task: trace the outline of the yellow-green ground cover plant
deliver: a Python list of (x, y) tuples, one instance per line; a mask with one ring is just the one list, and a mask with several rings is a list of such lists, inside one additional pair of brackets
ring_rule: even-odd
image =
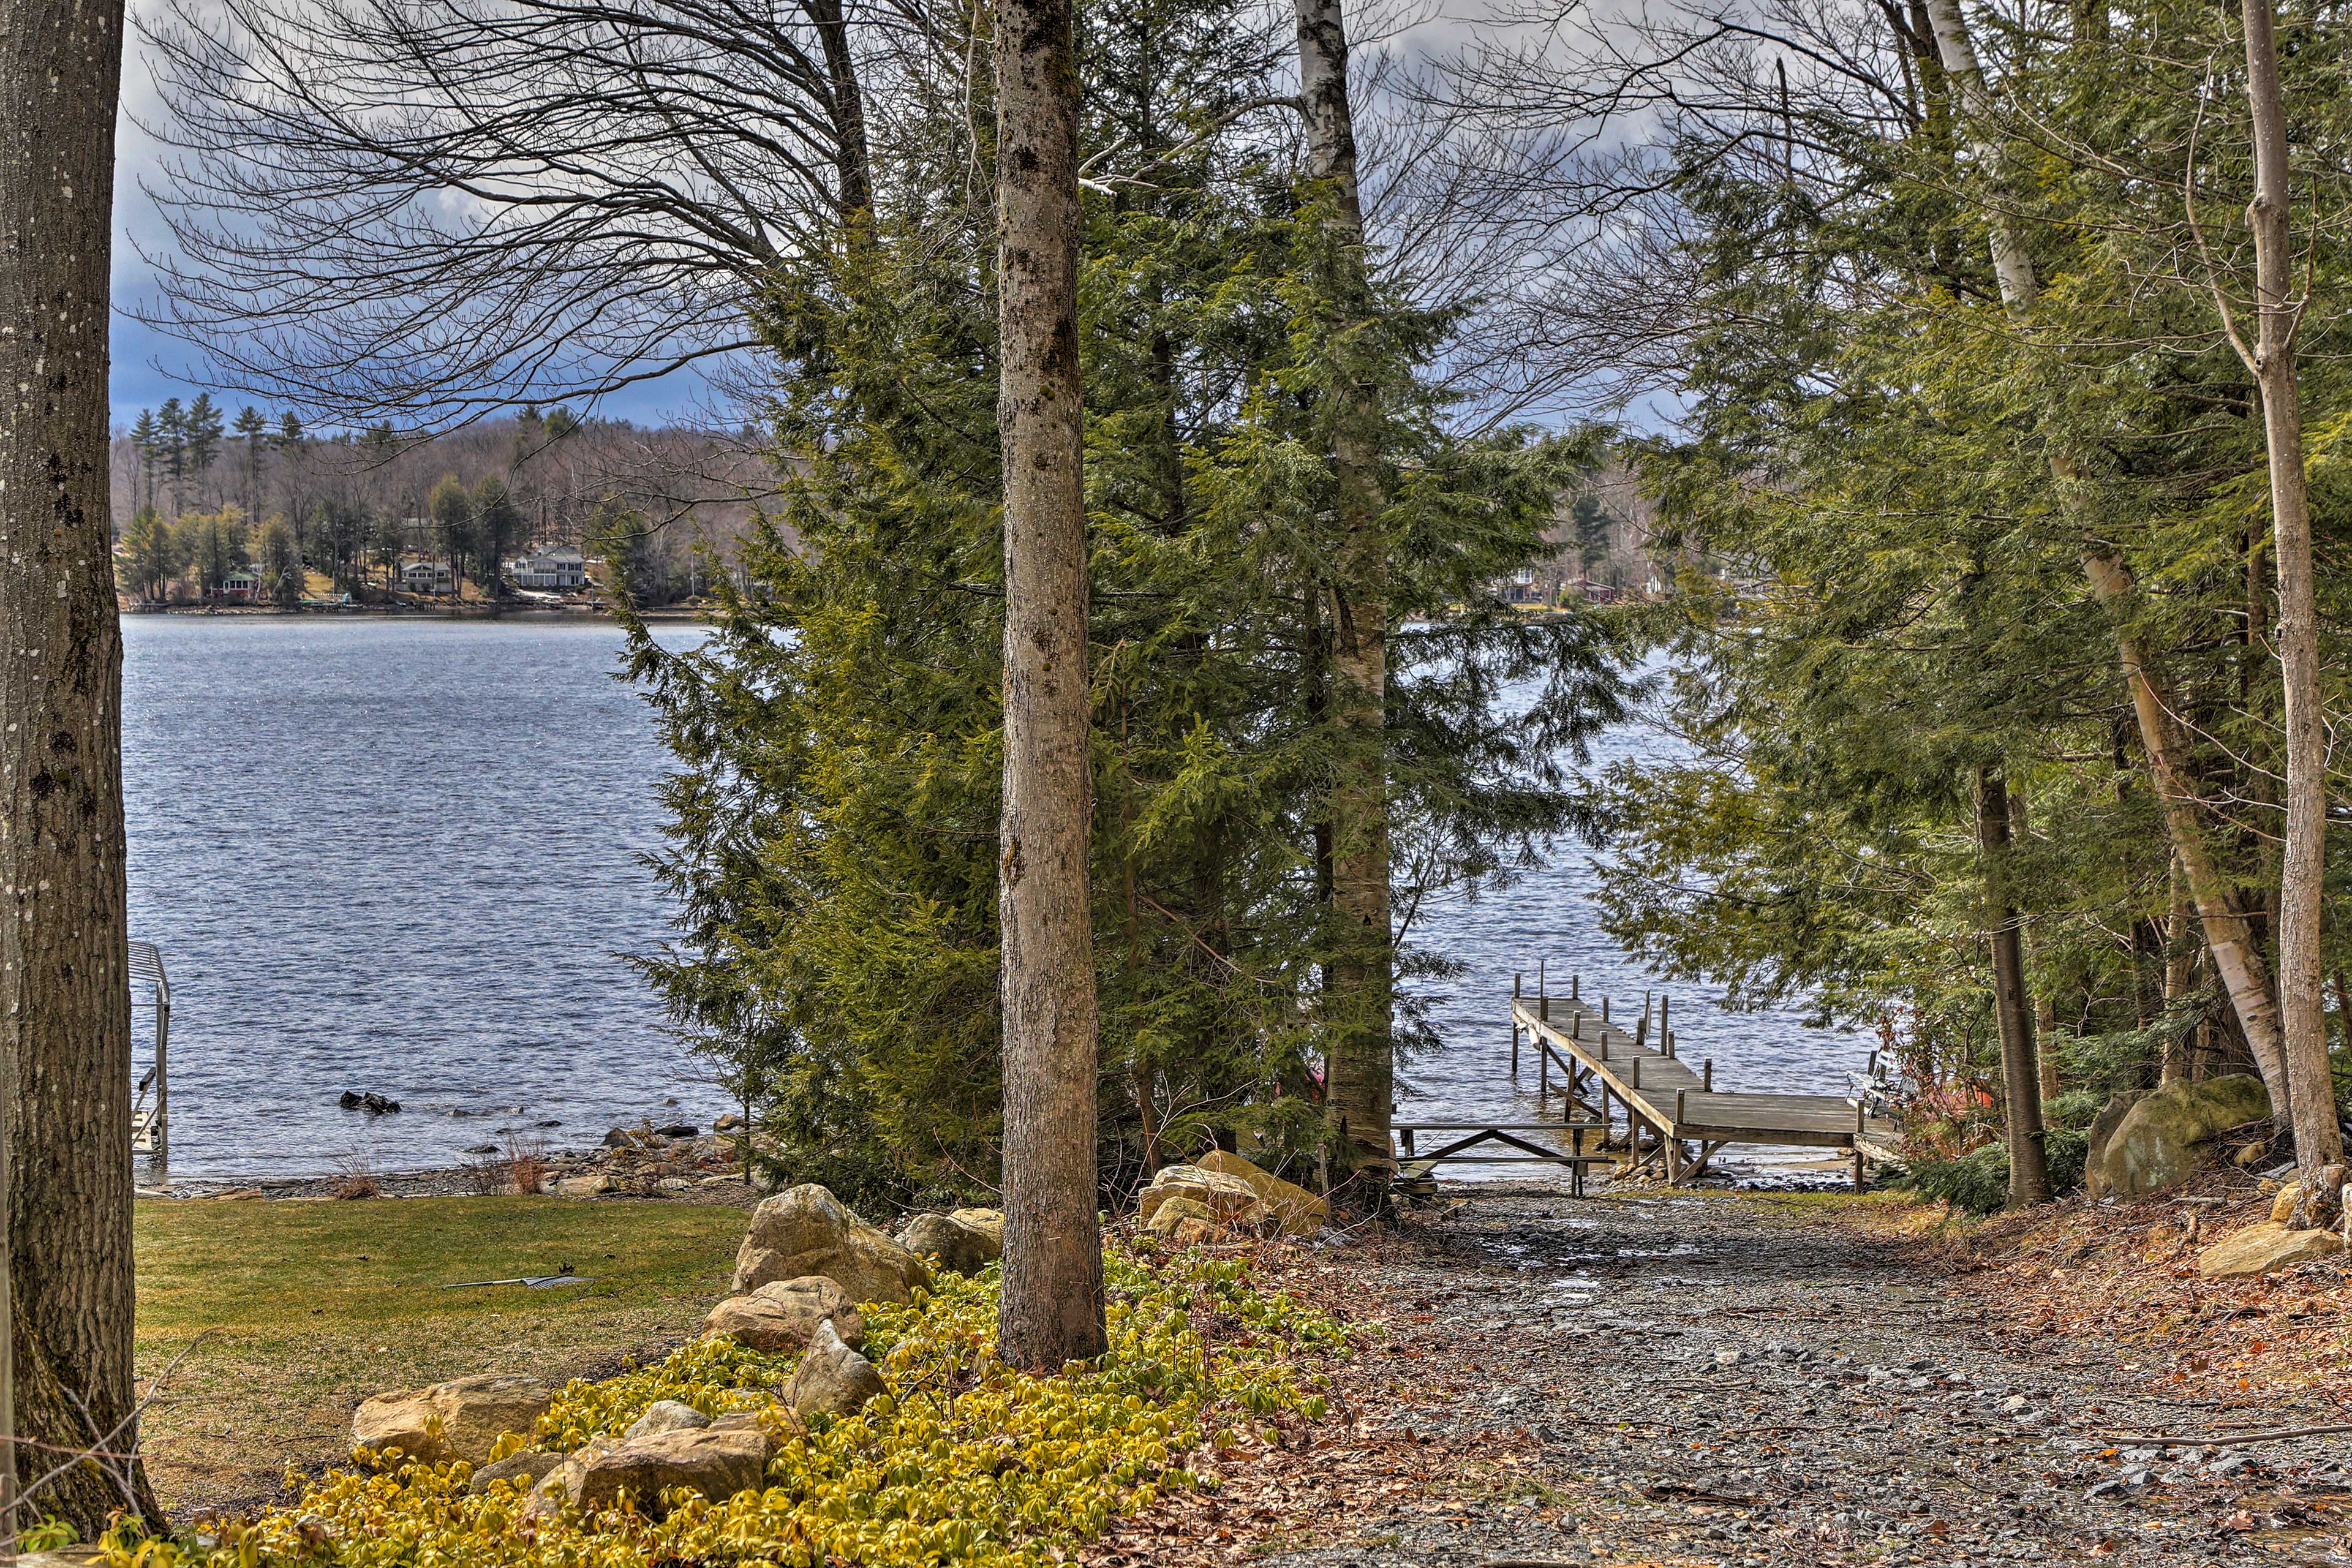
[(521, 1489), (500, 1482), (473, 1496), (470, 1464), (411, 1462), (394, 1451), (356, 1453), (352, 1468), (327, 1472), (287, 1508), (197, 1537), (164, 1538), (120, 1525), (103, 1542), (108, 1568), (219, 1568), (299, 1563), (367, 1568), (628, 1568), (660, 1563), (877, 1563), (1029, 1568), (1099, 1532), (1111, 1518), (1149, 1508), (1165, 1490), (1207, 1485), (1183, 1464), (1191, 1450), (1284, 1415), (1320, 1420), (1328, 1384), (1320, 1366), (1346, 1353), (1349, 1332), (1330, 1316), (1255, 1280), (1250, 1260), (1186, 1249), (1147, 1255), (1145, 1244), (1107, 1257), (1110, 1352), (1055, 1376), (1026, 1375), (995, 1360), (996, 1268), (969, 1280), (948, 1275), (906, 1307), (866, 1306), (867, 1350), (890, 1388), (855, 1416), (801, 1423), (772, 1401), (795, 1358), (758, 1354), (730, 1341), (693, 1342), (657, 1363), (602, 1382), (570, 1384), (530, 1436), (510, 1434), (498, 1450), (568, 1449), (623, 1431), (656, 1400), (679, 1400), (707, 1414), (760, 1408), (779, 1445), (763, 1488), (717, 1502), (680, 1490), (664, 1516), (626, 1496), (613, 1509), (528, 1518)]

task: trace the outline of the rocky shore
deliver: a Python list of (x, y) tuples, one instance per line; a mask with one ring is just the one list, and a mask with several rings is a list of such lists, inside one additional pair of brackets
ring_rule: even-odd
[(543, 1152), (525, 1145), (487, 1146), (456, 1167), (393, 1171), (356, 1167), (331, 1175), (276, 1178), (252, 1182), (190, 1180), (139, 1191), (144, 1198), (302, 1201), (543, 1193), (576, 1199), (621, 1198), (750, 1205), (762, 1194), (755, 1174), (745, 1168), (746, 1138), (739, 1124), (707, 1131), (688, 1124), (649, 1122), (610, 1130), (599, 1146), (584, 1150)]

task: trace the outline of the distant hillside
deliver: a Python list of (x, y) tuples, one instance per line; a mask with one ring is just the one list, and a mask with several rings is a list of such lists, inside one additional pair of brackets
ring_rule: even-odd
[(341, 541), (399, 539), (403, 556), (431, 560), (447, 556), (446, 536), (432, 524), (435, 487), (453, 477), (470, 492), (502, 484), (520, 515), (509, 550), (568, 544), (590, 549), (614, 518), (634, 519), (633, 579), (650, 603), (687, 596), (708, 578), (696, 549), (727, 563), (773, 477), (749, 432), (735, 439), (682, 428), (645, 428), (619, 420), (574, 420), (565, 409), (484, 422), (455, 434), (413, 443), (382, 432), (313, 437), (290, 416), (250, 407), (230, 411), (205, 397), (146, 411), (110, 445), (116, 537), (125, 539), (141, 510), (151, 507), (166, 524), (236, 511), (251, 557), (272, 521), (285, 522), (310, 571), (364, 584), (369, 571)]

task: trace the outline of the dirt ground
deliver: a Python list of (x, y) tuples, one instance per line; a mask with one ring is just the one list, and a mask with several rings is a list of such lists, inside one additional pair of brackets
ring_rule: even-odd
[[(2168, 1240), (2182, 1209), (2059, 1214), (1957, 1246), (1899, 1201), (1656, 1192), (1579, 1200), (1557, 1193), (1491, 1187), (1398, 1231), (1268, 1259), (1297, 1289), (1380, 1326), (1340, 1382), (1337, 1419), (1225, 1454), (1221, 1491), (1175, 1499), (1089, 1550), (1089, 1562), (1175, 1568), (1245, 1560), (1296, 1568), (1524, 1568), (1547, 1564), (1807, 1565), (2116, 1562), (2166, 1568), (2352, 1563), (2352, 1436), (2166, 1446), (2116, 1434), (2192, 1435), (2350, 1424), (2339, 1263), (2310, 1264), (2288, 1280), (2219, 1288), (2194, 1282), (2192, 1234)], [(2286, 1359), (2262, 1334), (2293, 1337)]]

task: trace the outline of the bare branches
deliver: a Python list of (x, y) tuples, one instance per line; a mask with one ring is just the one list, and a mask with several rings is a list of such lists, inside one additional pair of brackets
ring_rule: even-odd
[(829, 241), (847, 203), (890, 199), (862, 178), (868, 111), (856, 97), (856, 71), (918, 76), (950, 33), (918, 8), (867, 10), (853, 36), (837, 5), (707, 0), (165, 0), (143, 24), (165, 111), (152, 132), (176, 153), (150, 192), (172, 244), (146, 247), (161, 292), (140, 314), (202, 352), (214, 381), (305, 410), (316, 422), (446, 427), (528, 403), (593, 399), (684, 370), (710, 370), (755, 344), (750, 321), (763, 288)]

